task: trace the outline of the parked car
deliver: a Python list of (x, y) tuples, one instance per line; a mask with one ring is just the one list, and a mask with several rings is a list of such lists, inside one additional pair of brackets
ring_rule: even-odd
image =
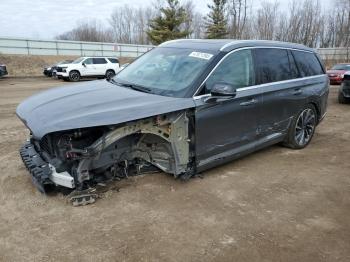
[(70, 64), (73, 60), (63, 60), (65, 61), (61, 61), (56, 64), (49, 66), (44, 68), (43, 73), (45, 76), (50, 77), (55, 76), (55, 74), (57, 71), (57, 66), (62, 65)]
[(75, 60), (70, 64), (66, 65), (59, 65), (57, 68), (57, 76), (66, 80), (72, 81), (77, 82), (75, 81), (80, 81), (81, 78), (86, 77), (94, 77), (99, 78), (104, 77), (108, 79), (112, 78), (119, 70), (119, 60), (115, 58), (107, 57), (82, 57)]
[(345, 72), (343, 80), (338, 92), (338, 99), (339, 103), (343, 103), (342, 104), (346, 103), (350, 103), (350, 71), (346, 72)]
[(0, 77), (2, 77), (8, 74), (7, 70), (6, 65), (2, 64), (0, 64)]
[(344, 76), (344, 74), (346, 71), (350, 71), (350, 64), (346, 63), (342, 64), (338, 64), (334, 65), (331, 69), (327, 71), (327, 74), (330, 80), (330, 83), (333, 84), (341, 84)]
[[(92, 191), (98, 183), (141, 173), (144, 169), (154, 167), (177, 178), (188, 179), (203, 171), (276, 143), (281, 143), (293, 149), (302, 149), (310, 143), (316, 127), (326, 114), (329, 81), (319, 57), (313, 50), (301, 45), (280, 42), (262, 41), (205, 40), (178, 40), (164, 43), (140, 57), (109, 81), (100, 80), (49, 90), (27, 99), (18, 106), (16, 113), (29, 129), (31, 133), (30, 141), (24, 144), (20, 151), (22, 158), (39, 190), (45, 192), (47, 186), (56, 185), (74, 189), (71, 201), (76, 205), (93, 202), (96, 197)], [(83, 63), (87, 58), (83, 58), (75, 63)]]

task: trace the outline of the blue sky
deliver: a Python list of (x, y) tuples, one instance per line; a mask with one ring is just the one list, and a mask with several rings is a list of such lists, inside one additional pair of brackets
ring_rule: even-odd
[[(114, 9), (127, 4), (136, 7), (150, 5), (155, 0), (0, 0), (0, 36), (27, 37), (33, 38), (50, 39), (59, 34), (69, 30), (76, 26), (77, 22), (86, 19), (95, 18), (105, 23), (112, 11)], [(209, 0), (193, 0), (196, 6), (196, 9), (204, 14), (207, 12), (207, 3), (212, 2)], [(282, 9), (287, 9), (289, 0), (278, 0)], [(254, 7), (259, 6), (260, 0), (251, 0)], [(328, 5), (331, 0), (320, 0), (323, 6)]]

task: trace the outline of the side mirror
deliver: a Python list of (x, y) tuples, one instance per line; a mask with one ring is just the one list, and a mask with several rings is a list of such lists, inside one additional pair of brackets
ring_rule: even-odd
[(236, 89), (233, 85), (226, 83), (215, 83), (211, 91), (211, 95), (215, 97), (235, 97), (236, 95)]
[(227, 83), (221, 82), (223, 83), (216, 83), (211, 90), (211, 96), (210, 96), (207, 98), (206, 98), (205, 102), (215, 102), (222, 101), (234, 98), (236, 95), (236, 88), (232, 85)]
[(82, 65), (85, 67), (86, 67), (86, 65), (83, 61)]

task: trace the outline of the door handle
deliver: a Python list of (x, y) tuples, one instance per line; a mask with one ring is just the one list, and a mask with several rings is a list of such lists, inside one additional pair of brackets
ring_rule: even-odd
[(302, 90), (300, 89), (295, 89), (293, 93), (293, 95), (298, 95), (302, 94)]
[(250, 99), (250, 100), (240, 103), (240, 106), (247, 106), (252, 105), (257, 103), (257, 100), (255, 99)]

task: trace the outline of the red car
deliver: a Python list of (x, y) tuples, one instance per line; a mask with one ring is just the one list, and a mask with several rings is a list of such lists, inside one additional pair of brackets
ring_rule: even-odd
[(330, 80), (330, 83), (333, 84), (340, 84), (342, 83), (345, 72), (350, 71), (350, 64), (343, 63), (345, 64), (337, 64), (333, 66), (330, 70), (327, 70), (327, 74)]

